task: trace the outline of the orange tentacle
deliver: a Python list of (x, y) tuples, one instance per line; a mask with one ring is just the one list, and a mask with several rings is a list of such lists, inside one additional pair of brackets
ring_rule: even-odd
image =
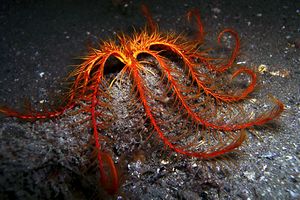
[(151, 14), (151, 13), (146, 5), (142, 4), (141, 7), (142, 12), (145, 17), (146, 17), (147, 21), (149, 27), (151, 32), (156, 32), (158, 28), (157, 24), (155, 23)]
[[(190, 117), (199, 123), (207, 127), (210, 127), (214, 129), (226, 131), (231, 131), (244, 129), (255, 125), (260, 125), (266, 123), (266, 122), (271, 120), (282, 112), (283, 108), (282, 109), (283, 104), (279, 101), (275, 101), (279, 109), (277, 109), (269, 115), (264, 116), (260, 116), (256, 119), (246, 123), (238, 124), (230, 124), (218, 125), (214, 123), (210, 122), (205, 119), (202, 118), (195, 113), (193, 111), (182, 94), (178, 87), (176, 82), (173, 78), (163, 58), (149, 51), (148, 54), (152, 56), (158, 61), (160, 65), (164, 70), (167, 75), (169, 81), (173, 88), (174, 92), (179, 100), (179, 101)], [(250, 72), (246, 69), (241, 69), (234, 74), (233, 78), (242, 72)], [(250, 86), (250, 90), (253, 85), (254, 81)], [(246, 93), (249, 91), (244, 91)], [(253, 78), (254, 78), (255, 81), (255, 75)]]
[(116, 194), (119, 188), (119, 179), (117, 170), (115, 166), (114, 162), (109, 154), (104, 152), (100, 152), (102, 160), (103, 163), (108, 165), (109, 171), (106, 171), (101, 174), (101, 182), (106, 191), (111, 195)]
[[(255, 73), (252, 70), (244, 68), (239, 69), (233, 76), (232, 79), (238, 75), (243, 72), (248, 74), (251, 78), (251, 82), (249, 85), (243, 92), (240, 96), (234, 96), (223, 94), (219, 91), (215, 91), (209, 88), (200, 80), (199, 79), (196, 74), (197, 74), (196, 70), (194, 69), (197, 64), (198, 63), (192, 63), (188, 57), (183, 54), (175, 44), (161, 43), (150, 44), (152, 45), (160, 45), (164, 46), (168, 48), (182, 58), (186, 65), (185, 65), (188, 69), (191, 75), (193, 80), (195, 80), (199, 88), (199, 89), (203, 89), (207, 95), (210, 95), (217, 99), (217, 100), (229, 102), (239, 101), (240, 100), (246, 98), (246, 96), (254, 90), (257, 80)], [(146, 54), (149, 51), (145, 51)]]
[(6, 107), (0, 107), (0, 113), (2, 113), (7, 116), (12, 117), (14, 117), (25, 120), (33, 120), (46, 119), (58, 117), (65, 113), (66, 110), (71, 109), (76, 105), (74, 102), (70, 102), (65, 106), (57, 109), (56, 111), (40, 112), (31, 111), (31, 113), (27, 114), (22, 113)]
[(187, 15), (187, 19), (190, 23), (191, 21), (192, 16), (195, 16), (198, 28), (198, 34), (197, 38), (199, 43), (202, 43), (204, 39), (204, 26), (203, 26), (199, 10), (197, 9), (190, 9), (192, 10), (188, 11)]
[(255, 88), (257, 82), (257, 78), (255, 73), (251, 70), (245, 67), (243, 67), (238, 70), (232, 75), (231, 79), (233, 79), (242, 73), (245, 73), (249, 75), (251, 79), (250, 83), (241, 93), (237, 95), (233, 95), (223, 94), (218, 91), (213, 91), (209, 89), (207, 92), (208, 93), (209, 93), (218, 100), (225, 102), (236, 102), (246, 98)]
[(218, 36), (218, 42), (221, 46), (221, 39), (225, 33), (229, 33), (234, 37), (235, 41), (235, 46), (233, 50), (230, 58), (227, 63), (222, 65), (215, 70), (219, 72), (223, 72), (225, 71), (232, 66), (239, 52), (240, 46), (240, 40), (237, 32), (231, 29), (224, 29)]
[(145, 92), (146, 91), (144, 87), (143, 86), (141, 78), (137, 70), (134, 70), (134, 75), (133, 73), (135, 84), (136, 82), (137, 89), (139, 92), (140, 97), (146, 113), (150, 120), (154, 128), (157, 132), (160, 138), (161, 138), (165, 145), (172, 149), (176, 152), (182, 154), (193, 157), (202, 158), (211, 158), (216, 157), (223, 154), (231, 151), (240, 146), (246, 137), (245, 133), (243, 131), (239, 136), (239, 137), (228, 145), (219, 150), (211, 152), (195, 152), (187, 151), (181, 148), (175, 146), (166, 138), (161, 130), (158, 125), (153, 115), (152, 114), (150, 106), (148, 104)]

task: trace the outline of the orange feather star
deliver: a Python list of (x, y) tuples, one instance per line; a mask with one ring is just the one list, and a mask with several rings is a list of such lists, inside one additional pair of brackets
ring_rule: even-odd
[[(154, 130), (165, 145), (175, 152), (188, 156), (205, 159), (219, 156), (232, 151), (241, 145), (246, 137), (245, 129), (262, 125), (279, 116), (284, 109), (284, 105), (272, 96), (273, 107), (257, 114), (249, 114), (248, 95), (254, 91), (257, 81), (257, 75), (253, 70), (246, 67), (235, 66), (234, 62), (239, 52), (240, 41), (237, 33), (231, 29), (225, 29), (218, 35), (218, 41), (221, 45), (221, 40), (224, 34), (230, 34), (235, 40), (235, 46), (228, 61), (210, 57), (206, 51), (199, 50), (204, 38), (204, 31), (198, 10), (191, 10), (187, 15), (189, 22), (194, 15), (198, 26), (198, 34), (197, 41), (191, 41), (182, 35), (178, 35), (169, 33), (165, 34), (160, 32), (147, 7), (143, 6), (142, 10), (148, 21), (149, 31), (145, 29), (130, 36), (122, 34), (117, 36), (117, 41), (104, 41), (98, 49), (94, 49), (70, 75), (74, 80), (73, 85), (69, 92), (69, 96), (65, 106), (55, 111), (49, 111), (44, 113), (34, 112), (24, 114), (5, 107), (0, 109), (5, 115), (30, 120), (46, 119), (58, 117), (66, 111), (76, 106), (80, 106), (80, 111), (90, 113), (90, 118), (101, 178), (101, 182), (108, 193), (112, 194), (116, 193), (119, 187), (118, 173), (112, 158), (101, 146), (104, 136), (98, 134), (108, 126), (107, 122), (113, 120), (111, 116), (104, 111), (110, 107), (108, 99), (110, 98), (109, 91), (110, 87), (118, 77), (108, 84), (105, 75), (105, 70), (108, 60), (113, 57), (120, 61), (124, 65), (120, 73), (120, 77), (128, 76), (132, 82), (131, 97), (136, 100), (136, 106), (142, 107)], [(232, 82), (241, 75), (247, 76), (250, 80), (246, 87), (235, 91)], [(180, 60), (174, 65), (171, 59), (175, 57)], [(152, 78), (156, 84), (148, 80)], [(146, 61), (148, 57), (152, 62)]]

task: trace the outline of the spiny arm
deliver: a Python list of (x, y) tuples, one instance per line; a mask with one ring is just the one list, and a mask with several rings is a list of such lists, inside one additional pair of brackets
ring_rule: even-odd
[(164, 134), (160, 128), (155, 118), (152, 113), (151, 108), (148, 103), (147, 100), (146, 94), (147, 90), (143, 87), (143, 83), (142, 79), (139, 74), (139, 71), (136, 69), (137, 70), (133, 70), (133, 75), (135, 84), (138, 91), (139, 92), (140, 100), (151, 123), (161, 139), (164, 143), (166, 145), (173, 150), (178, 153), (193, 157), (204, 158), (212, 158), (223, 154), (231, 151), (241, 145), (244, 140), (246, 136), (244, 132), (242, 132), (237, 136), (235, 138), (230, 144), (226, 145), (225, 144), (220, 146), (217, 151), (205, 152), (206, 151), (200, 152), (196, 152), (188, 151), (183, 148), (174, 145)]
[(12, 117), (14, 117), (25, 120), (33, 120), (46, 119), (58, 117), (62, 115), (67, 110), (72, 108), (77, 104), (74, 102), (69, 102), (66, 106), (59, 108), (54, 111), (45, 111), (43, 112), (31, 111), (27, 113), (22, 113), (6, 107), (0, 107), (0, 113), (2, 113), (7, 116)]
[(192, 16), (195, 16), (198, 28), (198, 38), (197, 36), (198, 41), (196, 42), (202, 43), (204, 39), (204, 27), (202, 23), (201, 16), (200, 18), (200, 13), (198, 9), (191, 9), (187, 14), (187, 18), (190, 23), (191, 21)]
[(221, 73), (225, 71), (231, 67), (234, 63), (234, 62), (238, 55), (240, 47), (240, 40), (237, 32), (229, 28), (226, 29), (225, 29), (220, 33), (219, 34), (217, 40), (220, 46), (222, 42), (221, 40), (225, 33), (228, 33), (233, 36), (235, 41), (235, 45), (233, 49), (230, 57), (226, 63), (216, 64), (214, 64), (210, 61), (214, 60), (218, 60), (220, 58), (212, 58), (206, 57), (202, 54), (196, 51), (193, 52), (189, 55), (188, 56), (189, 58), (194, 60), (196, 59), (200, 60), (200, 64), (204, 64), (209, 70), (215, 71), (219, 73)]
[[(233, 74), (232, 79), (239, 75), (239, 74), (244, 73), (248, 74), (251, 78), (251, 81), (247, 88), (240, 94), (238, 95), (234, 95), (224, 94), (220, 91), (212, 90), (211, 88), (207, 87), (205, 83), (198, 78), (198, 74), (200, 74), (195, 70), (195, 66), (199, 64), (192, 62), (190, 56), (185, 55), (182, 50), (178, 45), (174, 44), (170, 44), (166, 42), (157, 42), (155, 43), (150, 44), (150, 46), (155, 45), (160, 45), (165, 47), (169, 49), (182, 58), (185, 64), (185, 68), (186, 66), (189, 71), (192, 79), (193, 80), (197, 83), (199, 89), (203, 89), (206, 94), (212, 96), (216, 99), (220, 101), (231, 102), (239, 101), (240, 100), (246, 98), (246, 96), (254, 90), (256, 83), (256, 77), (255, 73), (251, 71), (251, 70), (244, 67), (238, 70)], [(146, 51), (150, 52), (150, 49)]]
[(157, 31), (158, 27), (156, 23), (154, 21), (150, 12), (148, 8), (145, 4), (142, 4), (141, 9), (144, 16), (146, 17), (148, 24), (149, 27), (151, 32), (153, 32)]
[[(110, 194), (114, 194), (118, 191), (119, 185), (119, 180), (117, 171), (114, 163), (110, 155), (106, 153), (101, 149), (101, 145), (99, 141), (99, 135), (98, 128), (100, 127), (97, 121), (97, 117), (101, 117), (101, 114), (97, 113), (96, 108), (98, 106), (101, 104), (98, 99), (98, 96), (104, 95), (100, 94), (99, 86), (104, 79), (103, 73), (105, 65), (107, 61), (110, 56), (114, 56), (118, 59), (122, 58), (123, 55), (120, 52), (114, 51), (106, 54), (101, 59), (101, 63), (99, 60), (99, 68), (92, 77), (96, 77), (93, 80), (93, 84), (88, 88), (93, 91), (90, 101), (92, 103), (88, 109), (91, 114), (91, 122), (93, 130), (93, 134), (95, 143), (95, 148), (97, 152), (97, 156), (98, 164), (99, 169), (101, 178), (100, 179), (101, 183), (106, 191)], [(105, 169), (105, 164), (108, 166), (109, 170), (108, 172), (106, 167)]]
[[(229, 124), (218, 125), (214, 123), (207, 121), (207, 119), (204, 119), (195, 113), (187, 102), (186, 98), (182, 93), (176, 81), (174, 80), (168, 67), (164, 60), (164, 58), (155, 53), (154, 53), (150, 51), (147, 53), (152, 56), (158, 61), (164, 72), (173, 90), (174, 94), (179, 100), (179, 101), (186, 111), (189, 116), (196, 121), (204, 126), (219, 130), (228, 131), (239, 130), (256, 125), (260, 125), (265, 123), (271, 120), (282, 112), (283, 108), (283, 104), (279, 101), (274, 102), (277, 104), (278, 109), (273, 110), (275, 111), (270, 111), (268, 114), (262, 115), (255, 119), (248, 122), (243, 123), (239, 124), (233, 124), (227, 125)], [(242, 72), (238, 72), (235, 76)], [(247, 69), (242, 69), (245, 70)]]

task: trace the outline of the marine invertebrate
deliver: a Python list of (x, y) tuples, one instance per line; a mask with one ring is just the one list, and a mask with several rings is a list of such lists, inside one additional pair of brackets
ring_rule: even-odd
[[(274, 106), (268, 110), (261, 110), (257, 113), (249, 114), (249, 107), (247, 98), (255, 89), (257, 78), (254, 71), (244, 66), (239, 66), (234, 64), (240, 48), (240, 41), (237, 33), (231, 29), (225, 29), (218, 35), (218, 41), (221, 45), (222, 36), (229, 34), (235, 39), (235, 45), (229, 59), (211, 57), (208, 51), (201, 50), (202, 43), (204, 38), (204, 30), (198, 10), (191, 10), (187, 15), (189, 20), (195, 17), (198, 27), (198, 35), (197, 40), (190, 40), (182, 34), (160, 32), (146, 7), (142, 7), (143, 11), (148, 20), (149, 30), (144, 29), (130, 36), (119, 34), (116, 40), (104, 41), (98, 49), (94, 49), (85, 57), (83, 62), (69, 75), (73, 83), (64, 106), (54, 111), (20, 113), (11, 109), (3, 107), (0, 110), (4, 114), (22, 119), (29, 120), (47, 119), (61, 116), (65, 111), (74, 107), (79, 107), (78, 112), (84, 112), (89, 114), (89, 118), (85, 119), (89, 121), (93, 131), (94, 142), (102, 184), (109, 193), (114, 193), (118, 188), (118, 173), (111, 155), (101, 147), (101, 143), (105, 141), (105, 137), (101, 135), (101, 131), (105, 130), (113, 119), (109, 112), (110, 86), (122, 78), (127, 77), (131, 80), (132, 85), (131, 96), (134, 101), (133, 105), (143, 109), (153, 130), (167, 147), (180, 154), (200, 158), (212, 158), (230, 152), (242, 144), (246, 137), (245, 128), (262, 125), (280, 115), (284, 106), (278, 99), (271, 98)], [(105, 69), (112, 66), (107, 66), (108, 60), (113, 57), (123, 63), (123, 67), (117, 77), (110, 81), (105, 78)], [(242, 75), (249, 79), (244, 88), (237, 88), (233, 82)]]

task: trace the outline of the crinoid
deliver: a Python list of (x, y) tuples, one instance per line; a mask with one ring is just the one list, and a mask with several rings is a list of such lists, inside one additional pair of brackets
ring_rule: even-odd
[[(107, 139), (101, 134), (109, 125), (113, 119), (110, 108), (110, 90), (113, 84), (124, 79), (130, 80), (131, 86), (130, 98), (132, 99), (130, 105), (143, 110), (147, 119), (147, 124), (153, 128), (149, 137), (156, 135), (166, 147), (179, 154), (202, 159), (207, 159), (219, 156), (232, 151), (241, 145), (246, 137), (245, 129), (262, 125), (279, 116), (284, 109), (284, 105), (274, 97), (270, 97), (272, 103), (268, 106), (259, 106), (258, 101), (248, 98), (249, 94), (253, 92), (257, 83), (257, 76), (253, 69), (235, 64), (235, 60), (239, 53), (240, 41), (237, 33), (231, 29), (225, 29), (219, 35), (217, 40), (220, 45), (225, 34), (230, 35), (234, 38), (235, 45), (229, 58), (217, 58), (208, 50), (201, 50), (204, 37), (204, 31), (198, 10), (192, 10), (187, 13), (188, 20), (196, 19), (198, 34), (197, 40), (190, 40), (182, 34), (160, 32), (156, 24), (152, 18), (147, 8), (143, 5), (142, 10), (148, 21), (148, 27), (129, 36), (122, 34), (117, 35), (116, 41), (103, 41), (98, 49), (94, 49), (85, 57), (83, 62), (70, 74), (70, 78), (73, 82), (65, 106), (54, 111), (21, 113), (8, 108), (1, 107), (2, 114), (26, 120), (32, 120), (58, 118), (67, 110), (76, 107), (77, 111), (89, 114), (88, 118), (83, 120), (88, 121), (92, 130), (102, 184), (109, 193), (115, 193), (119, 186), (118, 174), (112, 156), (103, 146)], [(117, 59), (123, 66), (118, 75), (108, 81), (105, 75), (105, 70), (115, 68), (107, 63), (111, 58)]]

